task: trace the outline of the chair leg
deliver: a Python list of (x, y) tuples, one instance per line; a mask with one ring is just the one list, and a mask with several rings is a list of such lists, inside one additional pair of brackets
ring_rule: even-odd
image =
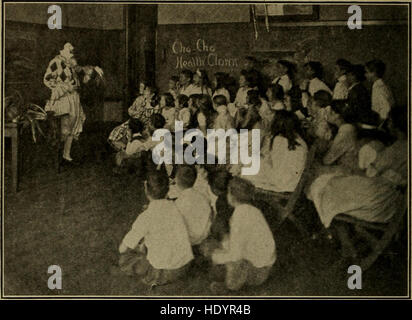
[(375, 246), (372, 247), (372, 252), (366, 257), (362, 259), (360, 265), (363, 271), (364, 271), (370, 268), (377, 259), (380, 256), (390, 243), (393, 238), (397, 232), (398, 231), (398, 227), (400, 223), (393, 223), (387, 231), (385, 231), (381, 239), (377, 242)]
[(310, 233), (302, 224), (295, 216), (292, 212), (285, 217), (290, 221), (291, 221), (298, 230), (302, 236), (309, 237), (310, 237)]
[(355, 258), (357, 255), (357, 253), (348, 231), (348, 226), (345, 224), (336, 224), (336, 227), (337, 235), (340, 241), (342, 249), (342, 256), (344, 257)]

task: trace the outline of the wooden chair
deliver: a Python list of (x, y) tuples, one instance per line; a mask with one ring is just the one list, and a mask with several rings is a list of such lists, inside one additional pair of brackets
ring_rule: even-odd
[(288, 193), (279, 193), (272, 191), (256, 188), (255, 199), (256, 202), (262, 202), (266, 204), (278, 214), (278, 218), (276, 223), (279, 226), (287, 219), (292, 222), (301, 234), (308, 236), (309, 232), (295, 216), (294, 212), (296, 205), (302, 194), (302, 192), (307, 182), (310, 175), (310, 171), (315, 158), (317, 146), (313, 143), (308, 152), (305, 167), (300, 180), (294, 192)]
[(340, 229), (339, 237), (341, 241), (345, 241), (351, 252), (359, 252), (356, 248), (356, 240), (363, 239), (362, 245), (367, 245), (365, 249), (369, 249), (366, 255), (350, 257), (354, 259), (354, 263), (360, 266), (363, 271), (369, 269), (377, 259), (381, 255), (391, 242), (399, 233), (401, 229), (402, 222), (408, 209), (406, 192), (401, 209), (386, 223), (372, 223), (357, 219), (348, 215), (342, 214), (336, 216), (334, 220), (338, 222), (343, 222), (353, 227), (355, 233), (355, 237), (351, 236), (348, 229)]

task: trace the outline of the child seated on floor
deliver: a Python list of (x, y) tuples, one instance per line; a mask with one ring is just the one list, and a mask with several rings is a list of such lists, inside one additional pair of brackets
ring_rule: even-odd
[(164, 128), (170, 130), (170, 131), (174, 131), (175, 119), (175, 102), (173, 96), (169, 93), (165, 93), (161, 95), (160, 102), (161, 114), (165, 119), (166, 122)]
[(189, 239), (184, 220), (173, 202), (165, 199), (168, 191), (168, 178), (163, 171), (152, 171), (145, 183), (145, 191), (149, 201), (147, 209), (138, 216), (131, 229), (124, 238), (119, 248), (120, 256), (119, 265), (121, 270), (130, 275), (136, 274), (140, 276), (143, 282), (151, 286), (167, 284), (185, 275), (193, 255)]
[(192, 165), (182, 165), (177, 169), (176, 178), (176, 183), (179, 193), (177, 199), (175, 200), (176, 206), (182, 215), (186, 225), (192, 246), (199, 245), (209, 234), (211, 224), (212, 214), (211, 206), (205, 196), (193, 187), (197, 177), (196, 168)]
[(222, 245), (223, 249), (218, 249), (213, 252), (212, 257), (213, 263), (217, 265), (224, 265), (226, 270), (226, 275), (225, 282), (212, 282), (211, 287), (212, 291), (217, 292), (225, 291), (226, 289), (233, 290), (239, 290), (245, 285), (259, 285), (266, 281), (270, 273), (272, 267), (276, 260), (276, 251), (275, 242), (271, 231), (261, 211), (250, 204), (253, 200), (254, 186), (249, 182), (239, 177), (235, 177), (230, 180), (228, 187), (228, 203), (235, 208), (232, 216), (230, 219), (230, 231), (227, 239), (223, 240)]
[(233, 128), (234, 128), (234, 121), (227, 108), (227, 101), (224, 95), (218, 95), (213, 98), (213, 106), (216, 111), (217, 111), (217, 115), (214, 121), (213, 128), (216, 129), (222, 129), (227, 130)]
[(137, 119), (130, 119), (128, 125), (132, 136), (130, 141), (126, 144), (126, 149), (121, 151), (117, 152), (116, 157), (116, 165), (121, 166), (127, 158), (137, 158), (140, 152), (144, 150), (144, 144), (146, 140), (142, 134), (144, 127), (143, 123)]

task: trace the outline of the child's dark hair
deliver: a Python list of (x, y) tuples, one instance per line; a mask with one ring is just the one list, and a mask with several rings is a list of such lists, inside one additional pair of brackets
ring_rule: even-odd
[(226, 107), (227, 103), (227, 100), (225, 96), (221, 95), (216, 95), (213, 99), (213, 103), (217, 105), (218, 106), (225, 105)]
[(143, 122), (138, 119), (134, 118), (130, 118), (128, 125), (133, 135), (134, 134), (140, 133), (143, 131), (144, 127), (144, 126)]
[(323, 67), (321, 63), (317, 61), (310, 61), (303, 66), (308, 67), (313, 71), (313, 77), (321, 79), (323, 76)]
[(300, 136), (301, 130), (300, 123), (298, 117), (294, 113), (284, 110), (276, 110), (274, 119), (271, 130), (272, 135), (271, 146), (272, 148), (273, 141), (276, 136), (280, 135), (288, 140), (288, 150), (295, 150), (297, 145), (301, 145), (297, 141), (298, 136)]
[(282, 60), (278, 60), (277, 63), (282, 65), (283, 66), (287, 68), (287, 70), (286, 74), (288, 75), (289, 79), (293, 80), (296, 72), (296, 65), (290, 61), (281, 59)]
[(365, 74), (365, 69), (363, 65), (357, 64), (358, 65), (353, 65), (348, 69), (347, 74), (351, 74), (358, 80), (356, 81), (362, 82), (366, 79)]
[(197, 177), (197, 172), (195, 166), (189, 165), (182, 165), (178, 167), (176, 175), (176, 181), (179, 186), (185, 189), (187, 189), (193, 187)]
[(213, 193), (218, 196), (223, 195), (227, 193), (228, 187), (229, 182), (232, 177), (230, 173), (228, 171), (224, 170), (216, 170), (208, 173), (207, 177), (208, 183)]
[(246, 180), (236, 176), (229, 181), (228, 186), (228, 191), (234, 199), (238, 202), (242, 204), (250, 204), (252, 203), (255, 191), (255, 186), (250, 182)]
[(162, 96), (165, 97), (165, 103), (167, 107), (174, 107), (174, 100), (173, 95), (167, 92), (168, 93), (163, 93)]
[(156, 129), (159, 129), (164, 127), (166, 123), (166, 121), (165, 119), (161, 114), (157, 113), (155, 114), (153, 114), (150, 118), (150, 122), (152, 126)]
[(181, 106), (183, 108), (187, 108), (188, 106), (189, 97), (185, 95), (182, 94), (177, 97), (177, 98), (179, 106)]
[(202, 82), (202, 85), (205, 86), (209, 86), (210, 84), (209, 78), (207, 74), (206, 70), (203, 69), (199, 70), (199, 68), (196, 72), (196, 73), (200, 78)]
[(210, 128), (213, 122), (213, 116), (216, 111), (214, 110), (211, 98), (207, 95), (203, 95), (199, 98), (198, 102), (198, 106), (199, 110), (206, 118), (206, 122), (207, 128)]
[(331, 109), (332, 110), (336, 113), (339, 114), (346, 123), (354, 123), (357, 121), (358, 117), (355, 113), (353, 109), (348, 104), (346, 100), (333, 100), (330, 105)]
[(335, 64), (336, 64), (343, 73), (346, 74), (349, 69), (350, 69), (351, 65), (351, 63), (345, 59), (341, 58), (337, 59)]
[(282, 86), (278, 84), (271, 84), (268, 88), (272, 93), (272, 97), (277, 100), (284, 100), (284, 91)]
[(256, 86), (257, 81), (256, 74), (253, 72), (245, 70), (241, 70), (240, 74), (245, 77), (245, 79), (248, 84), (248, 86), (252, 88)]
[(187, 69), (183, 69), (180, 73), (181, 74), (185, 75), (185, 76), (191, 80), (192, 80), (193, 76), (193, 72), (191, 70)]
[(247, 98), (249, 102), (249, 104), (255, 106), (259, 107), (261, 104), (260, 96), (259, 95), (259, 91), (257, 90), (249, 90), (247, 93)]
[(156, 86), (149, 84), (147, 85), (145, 85), (146, 90), (148, 88), (152, 94), (156, 95), (158, 94), (158, 90)]
[(384, 75), (386, 70), (386, 66), (384, 62), (380, 60), (376, 59), (369, 61), (366, 64), (366, 66), (370, 71), (375, 73), (378, 78), (383, 78)]
[(147, 178), (147, 182), (146, 186), (147, 188), (147, 192), (150, 197), (154, 199), (164, 199), (166, 196), (169, 190), (169, 179), (167, 175), (164, 171), (160, 170), (151, 170), (150, 173)]
[(171, 80), (177, 83), (179, 81), (179, 77), (174, 75), (175, 76), (172, 76), (168, 79)]
[(159, 95), (155, 93), (152, 97), (150, 101), (150, 105), (153, 107), (154, 107), (158, 106), (160, 101), (160, 97)]
[(320, 108), (324, 108), (330, 105), (331, 101), (332, 101), (332, 97), (330, 93), (324, 90), (319, 90), (314, 94), (313, 98), (317, 103)]
[(215, 89), (217, 90), (218, 89), (224, 88), (226, 87), (228, 75), (226, 73), (222, 72), (216, 72), (214, 75), (216, 79), (217, 84)]
[(200, 99), (202, 96), (202, 94), (193, 94), (189, 96), (189, 100), (193, 100), (192, 101), (193, 106), (197, 109), (198, 107), (198, 103)]

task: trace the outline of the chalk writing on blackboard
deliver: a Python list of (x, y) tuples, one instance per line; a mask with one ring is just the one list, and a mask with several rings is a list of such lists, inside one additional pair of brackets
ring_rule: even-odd
[(195, 41), (192, 46), (184, 44), (181, 40), (175, 40), (172, 45), (171, 49), (174, 55), (176, 55), (176, 62), (175, 69), (191, 68), (214, 67), (219, 67), (234, 68), (238, 67), (238, 58), (223, 56), (218, 53), (215, 45), (207, 43), (205, 40), (200, 38)]

